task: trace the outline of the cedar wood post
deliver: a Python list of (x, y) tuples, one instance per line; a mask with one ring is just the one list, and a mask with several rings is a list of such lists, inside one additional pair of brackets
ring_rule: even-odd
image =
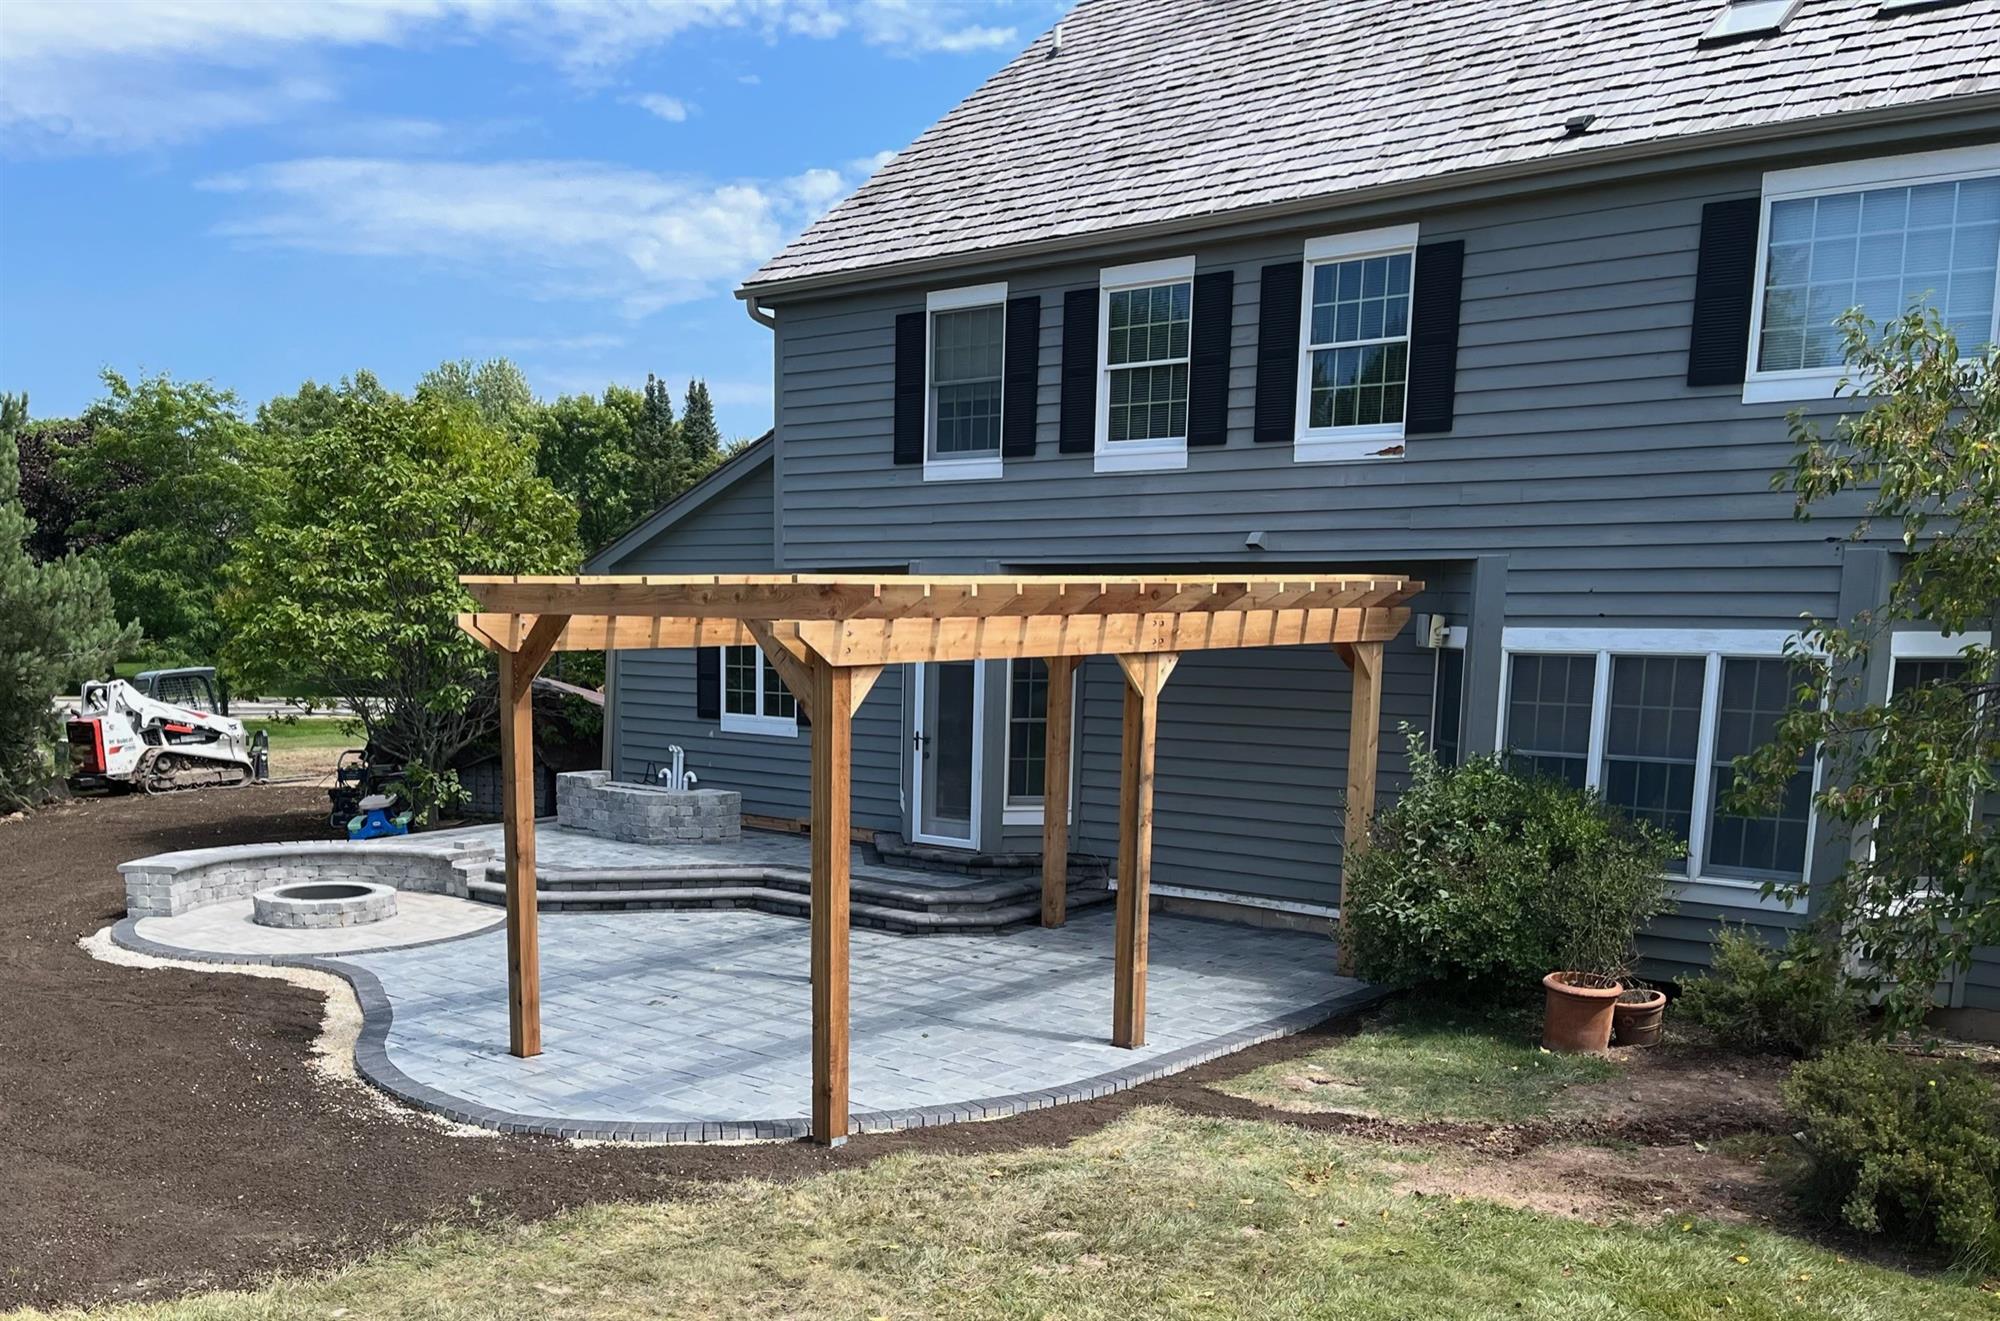
[(525, 1058), (541, 1053), (532, 704), (532, 682), (568, 621), (566, 616), (548, 615), (538, 617), (517, 651), (500, 651), (498, 692), (501, 752), (503, 838), (509, 1002), (510, 1054)]
[(1179, 660), (1177, 655), (1149, 654), (1117, 657), (1127, 681), (1124, 694), (1120, 794), (1120, 831), (1116, 907), (1112, 1043), (1132, 1049), (1144, 1044), (1156, 728), (1159, 693)]
[(1342, 973), (1351, 972), (1352, 960), (1348, 941), (1349, 907), (1345, 901), (1346, 862), (1367, 846), (1375, 808), (1380, 734), (1381, 692), (1384, 644), (1378, 641), (1344, 644), (1336, 649), (1351, 671), (1351, 715), (1348, 734), (1347, 790), (1343, 852), (1342, 902), (1340, 909), (1339, 961)]
[(1074, 680), (1077, 657), (1048, 657), (1047, 669), (1043, 812), (1042, 887), (1042, 926), (1059, 928), (1066, 920), (1067, 860), (1069, 849), (1069, 804)]
[(856, 696), (854, 670), (831, 665), (815, 654), (808, 658), (812, 692), (806, 704), (811, 718), (811, 814), (810, 965), (812, 992), (812, 1138), (828, 1146), (845, 1143), (849, 1128), (849, 1028), (851, 729)]

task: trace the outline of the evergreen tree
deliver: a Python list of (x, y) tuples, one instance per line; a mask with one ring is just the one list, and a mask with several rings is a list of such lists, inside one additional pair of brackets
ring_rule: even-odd
[(71, 681), (106, 669), (133, 634), (115, 623), (108, 580), (101, 569), (71, 556), (45, 564), (36, 563), (26, 548), (33, 529), (19, 497), (19, 463), (16, 431), (25, 421), (25, 397), (15, 404), (10, 397), (0, 435), (0, 812), (33, 805), (46, 797), (56, 777), (57, 763), (51, 752), (57, 730), (54, 699)]
[(721, 448), (721, 436), (715, 420), (711, 399), (704, 381), (695, 379), (690, 381), (686, 394), (681, 426), (682, 446), (688, 458), (692, 479), (705, 474), (715, 463)]
[(641, 508), (648, 513), (665, 504), (683, 489), (688, 482), (679, 427), (675, 423), (670, 389), (649, 372), (644, 392), (639, 418), (633, 433), (632, 453), (635, 464), (635, 488), (643, 497)]

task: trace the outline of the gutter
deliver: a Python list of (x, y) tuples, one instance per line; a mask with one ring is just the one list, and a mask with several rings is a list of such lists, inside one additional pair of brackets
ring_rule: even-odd
[[(1899, 126), (1913, 121), (2000, 112), (2000, 91), (1830, 116), (1594, 149), (1557, 160), (1545, 157), (1344, 192), (1325, 193), (1260, 206), (943, 255), (819, 275), (747, 283), (734, 291), (761, 324), (774, 325), (761, 300), (778, 293), (788, 297), (863, 285), (882, 285), (935, 272), (1009, 264), (1050, 254), (1081, 255), (1095, 248), (1121, 247), (1143, 240), (1200, 232), (1211, 238), (1334, 207), (1376, 205), (1453, 190), (1542, 181), (1548, 190), (1563, 187), (1565, 173), (1585, 175), (1599, 168), (1664, 162), (1669, 159), (1844, 130)], [(1967, 126), (1967, 136), (1990, 134), (1999, 124)]]

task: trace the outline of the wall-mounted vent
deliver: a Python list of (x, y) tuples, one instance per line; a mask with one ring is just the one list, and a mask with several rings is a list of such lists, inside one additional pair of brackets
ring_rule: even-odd
[(1774, 34), (1781, 30), (1801, 5), (1802, 0), (1730, 0), (1701, 38), (1702, 44), (1712, 44)]

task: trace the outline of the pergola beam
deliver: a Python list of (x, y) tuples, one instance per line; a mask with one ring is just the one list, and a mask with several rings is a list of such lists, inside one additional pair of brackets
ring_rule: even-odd
[(1367, 846), (1372, 828), (1377, 789), (1384, 649), (1382, 642), (1364, 642), (1335, 648), (1351, 673), (1351, 696), (1342, 863), (1342, 898), (1339, 915), (1339, 956), (1342, 973), (1352, 972), (1349, 907), (1346, 901), (1347, 864)]
[(1149, 936), (1150, 876), (1156, 741), (1159, 695), (1178, 662), (1178, 656), (1151, 654), (1118, 658), (1126, 680), (1123, 709), (1117, 894), (1115, 911), (1114, 984), (1112, 1043), (1120, 1047), (1135, 1048), (1145, 1043), (1146, 994)]

